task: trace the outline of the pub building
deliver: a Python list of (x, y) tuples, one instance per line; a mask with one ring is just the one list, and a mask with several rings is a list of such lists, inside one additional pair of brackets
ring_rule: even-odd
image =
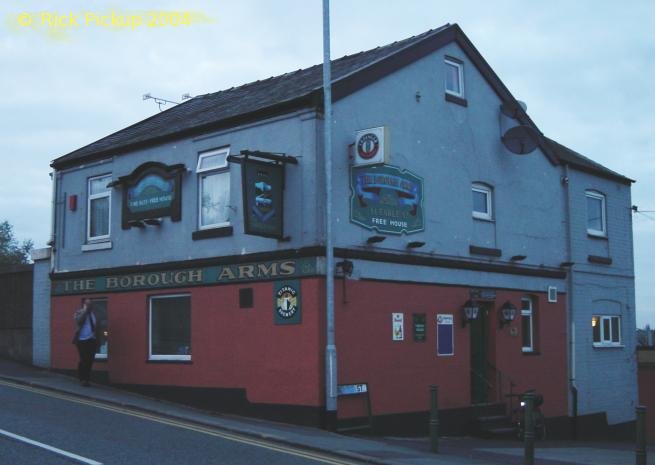
[[(457, 25), (447, 25), (398, 42), (333, 60), (332, 222), (335, 260), (334, 302), (339, 426), (373, 423), (375, 431), (419, 432), (427, 428), (428, 386), (438, 385), (442, 433), (466, 433), (476, 429), (476, 416), (516, 408), (516, 395), (532, 388), (542, 394), (549, 433), (571, 434), (573, 429), (621, 431), (631, 425), (636, 399), (634, 272), (629, 180), (545, 136)], [(321, 65), (197, 97), (53, 160), (53, 216), (51, 248), (36, 251), (34, 364), (72, 373), (78, 358), (71, 342), (72, 315), (86, 296), (92, 298), (103, 331), (93, 377), (122, 387), (215, 410), (320, 426), (325, 422), (326, 389), (325, 192)]]

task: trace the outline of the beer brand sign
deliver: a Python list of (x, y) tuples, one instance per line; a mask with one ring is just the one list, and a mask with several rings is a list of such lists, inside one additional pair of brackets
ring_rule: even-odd
[(420, 232), (424, 229), (423, 199), (423, 179), (410, 171), (388, 165), (351, 167), (351, 221), (365, 228), (382, 232), (396, 234)]
[(52, 295), (73, 295), (89, 293), (143, 290), (167, 288), (201, 286), (256, 281), (264, 281), (315, 275), (317, 273), (316, 258), (301, 258), (296, 259), (240, 264), (220, 265), (203, 267), (111, 275), (77, 279), (53, 280), (52, 285)]

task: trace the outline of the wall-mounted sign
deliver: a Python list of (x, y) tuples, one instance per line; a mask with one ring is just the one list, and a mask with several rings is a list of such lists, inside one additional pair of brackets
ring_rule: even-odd
[(413, 340), (416, 342), (425, 342), (426, 338), (426, 316), (424, 312), (419, 314), (415, 313), (412, 315), (413, 323)]
[(351, 167), (351, 188), (352, 192), (350, 217), (352, 222), (365, 228), (395, 234), (420, 232), (424, 229), (423, 201), (423, 179), (409, 171), (387, 165), (374, 166)]
[(122, 208), (122, 228), (127, 229), (140, 220), (170, 216), (172, 221), (179, 221), (181, 217), (181, 174), (185, 169), (184, 165), (180, 164), (170, 166), (157, 162), (146, 162), (135, 169), (131, 174), (122, 177), (109, 185), (121, 185), (124, 189)]
[(496, 290), (492, 289), (470, 289), (469, 294), (470, 298), (475, 300), (490, 301), (494, 301), (496, 298)]
[(238, 264), (231, 264), (181, 269), (168, 269), (136, 273), (61, 280), (54, 278), (52, 282), (52, 294), (56, 296), (61, 295), (74, 295), (88, 293), (122, 292), (149, 289), (173, 288), (235, 283), (255, 281), (266, 281), (307, 276), (313, 276), (317, 275), (316, 258), (300, 258), (296, 259)]
[(436, 319), (437, 323), (437, 356), (449, 356), (454, 355), (454, 319), (452, 314), (439, 314)]
[(297, 324), (301, 323), (301, 310), (300, 283), (297, 279), (290, 281), (276, 281), (274, 287), (274, 324), (279, 325)]
[(404, 313), (392, 313), (392, 341), (404, 341)]
[(283, 238), (283, 201), (284, 179), (284, 165), (268, 162), (259, 161), (245, 158), (242, 164), (243, 205), (245, 225), (245, 233), (267, 237)]
[(354, 158), (353, 165), (363, 165), (380, 164), (388, 162), (388, 153), (389, 139), (386, 127), (378, 127), (357, 131), (355, 135)]

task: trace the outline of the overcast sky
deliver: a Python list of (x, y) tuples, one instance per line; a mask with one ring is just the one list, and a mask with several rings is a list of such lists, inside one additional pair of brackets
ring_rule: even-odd
[[(19, 239), (33, 239), (37, 247), (44, 247), (49, 237), (50, 200), (49, 161), (158, 112), (156, 103), (141, 100), (144, 93), (178, 101), (184, 93), (204, 94), (320, 63), (322, 59), (321, 0), (159, 1), (1, 1), (2, 23), (0, 31), (0, 156), (3, 162), (0, 174), (0, 220), (10, 220)], [(655, 0), (617, 2), (606, 0), (561, 1), (487, 0), (430, 1), (408, 0), (332, 0), (332, 58), (339, 57), (412, 36), (447, 23), (458, 23), (514, 95), (528, 104), (528, 112), (544, 134), (637, 181), (632, 190), (633, 203), (646, 212), (634, 215), (638, 324), (655, 324), (655, 95)], [(84, 25), (84, 14), (106, 14), (112, 11), (146, 16), (148, 10), (194, 11), (190, 26), (123, 29)], [(18, 27), (17, 16), (28, 11), (38, 25), (41, 12), (81, 15), (75, 28)]]

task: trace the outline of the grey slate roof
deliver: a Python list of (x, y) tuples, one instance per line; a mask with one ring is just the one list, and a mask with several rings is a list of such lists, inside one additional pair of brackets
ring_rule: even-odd
[[(221, 127), (229, 127), (248, 120), (259, 119), (296, 108), (318, 107), (322, 106), (322, 64), (209, 94), (201, 95), (125, 128), (54, 160), (51, 165), (57, 169), (88, 160), (126, 153), (135, 149), (194, 134), (199, 134)], [(352, 76), (369, 74), (368, 78), (360, 79), (360, 86), (375, 80), (396, 68), (406, 65), (417, 57), (431, 50), (424, 45), (431, 42), (434, 48), (454, 40), (462, 47), (503, 100), (514, 98), (457, 25), (447, 25), (397, 42), (333, 60), (331, 64), (333, 85), (343, 83), (347, 89), (344, 94), (353, 90), (352, 83), (347, 82)], [(583, 170), (625, 183), (633, 181), (589, 159), (549, 138), (543, 137), (541, 144), (551, 159), (561, 163), (566, 163)], [(526, 114), (524, 120), (527, 124), (535, 125)]]

